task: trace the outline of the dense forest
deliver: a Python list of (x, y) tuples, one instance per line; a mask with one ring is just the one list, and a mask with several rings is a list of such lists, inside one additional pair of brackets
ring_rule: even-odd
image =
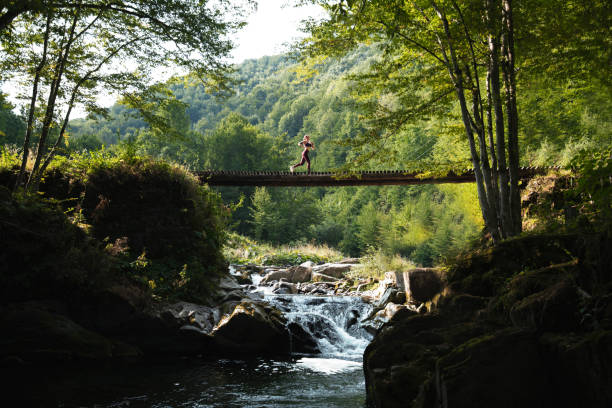
[[(442, 111), (434, 112), (388, 138), (384, 147), (384, 155), (373, 151), (381, 146), (350, 146), (350, 141), (364, 131), (358, 105), (360, 91), (351, 86), (355, 78), (381, 59), (382, 52), (377, 45), (361, 46), (343, 58), (332, 58), (308, 68), (285, 55), (249, 60), (236, 67), (236, 85), (231, 95), (212, 94), (188, 77), (174, 78), (164, 85), (173, 96), (173, 102), (153, 107), (157, 116), (165, 119), (169, 127), (160, 127), (126, 103), (114, 104), (104, 116), (96, 115), (71, 121), (63, 143), (63, 154), (113, 148), (120, 145), (130, 145), (139, 153), (178, 163), (190, 169), (257, 170), (285, 170), (299, 158), (297, 142), (306, 133), (317, 142), (313, 157), (313, 171), (353, 169), (363, 165), (359, 160), (370, 153), (375, 153), (365, 165), (367, 169), (415, 169), (431, 171), (470, 167), (469, 153), (457, 121), (460, 115), (454, 103)], [(474, 185), (447, 186), (284, 189), (280, 188), (218, 188), (225, 202), (234, 207), (232, 229), (260, 240), (277, 244), (307, 242), (325, 243), (353, 256), (379, 250), (389, 255), (400, 254), (418, 264), (430, 265), (462, 248), (479, 234), (483, 227)], [(612, 108), (607, 91), (594, 81), (553, 80), (530, 74), (519, 95), (522, 166), (566, 166), (579, 151), (611, 144)], [(0, 116), (0, 127), (5, 145), (19, 145), (25, 124), (5, 103)]]

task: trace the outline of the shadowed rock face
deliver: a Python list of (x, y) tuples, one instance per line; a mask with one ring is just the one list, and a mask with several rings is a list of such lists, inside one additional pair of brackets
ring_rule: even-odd
[(2, 308), (0, 315), (0, 324), (3, 334), (0, 340), (0, 360), (13, 359), (17, 362), (35, 361), (49, 363), (54, 363), (79, 360), (100, 361), (116, 358), (138, 357), (141, 353), (137, 348), (120, 342), (111, 340), (101, 335), (86, 329), (68, 318), (51, 310), (43, 303), (29, 302), (30, 303), (17, 304)]
[[(491, 407), (562, 407), (569, 406), (612, 407), (612, 277), (603, 280), (600, 268), (601, 258), (591, 258), (592, 246), (601, 247), (601, 238), (591, 237), (597, 245), (587, 245), (576, 236), (548, 236), (544, 239), (529, 236), (504, 242), (501, 246), (470, 255), (450, 268), (447, 282), (454, 292), (441, 298), (433, 313), (421, 314), (399, 311), (379, 331), (364, 353), (364, 367), (369, 406), (378, 408)], [(575, 260), (568, 259), (567, 253), (574, 254)]]
[(407, 297), (419, 302), (426, 302), (430, 300), (442, 290), (442, 282), (439, 270), (432, 268), (416, 268), (404, 273), (403, 280)]
[(266, 353), (289, 353), (289, 333), (286, 327), (286, 321), (277, 310), (262, 302), (249, 302), (237, 305), (231, 315), (224, 317), (211, 332), (216, 344), (223, 350), (241, 353), (261, 352)]
[(150, 302), (141, 304), (134, 293), (124, 290), (107, 290), (77, 312), (70, 312), (62, 302), (30, 302), (5, 306), (0, 309), (0, 325), (3, 335), (0, 341), (0, 365), (15, 364), (40, 364), (63, 361), (100, 361), (114, 359), (130, 359), (145, 356), (156, 356), (198, 355), (213, 356), (231, 353), (272, 354), (288, 354), (291, 348), (297, 352), (318, 352), (316, 343), (311, 335), (298, 327), (288, 327), (286, 320), (277, 308), (253, 298), (242, 289), (230, 275), (220, 282), (216, 298), (221, 302), (214, 306), (205, 306), (187, 302), (165, 303)]

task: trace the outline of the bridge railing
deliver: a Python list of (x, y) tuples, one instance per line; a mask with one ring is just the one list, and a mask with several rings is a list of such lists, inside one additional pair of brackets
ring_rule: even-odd
[[(449, 172), (444, 175), (428, 176), (423, 172), (417, 171), (394, 170), (362, 171), (351, 173), (313, 172), (309, 175), (304, 172), (293, 173), (280, 171), (234, 171), (212, 170), (201, 171), (196, 173), (202, 183), (206, 183), (215, 186), (270, 186), (303, 187), (328, 186), (390, 185), (409, 185), (455, 183), (467, 183), (475, 181), (473, 169), (466, 169), (459, 173)], [(521, 167), (519, 174), (522, 179), (527, 179), (559, 169), (559, 167)]]

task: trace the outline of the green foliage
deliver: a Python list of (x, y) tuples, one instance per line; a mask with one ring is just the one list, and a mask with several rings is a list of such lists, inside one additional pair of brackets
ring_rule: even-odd
[(281, 243), (294, 242), (308, 238), (308, 229), (319, 220), (320, 216), (316, 197), (312, 190), (304, 189), (279, 189), (269, 190), (265, 188), (257, 188), (253, 196), (251, 209), (254, 234), (257, 239), (277, 244)]
[(593, 151), (581, 151), (574, 159), (571, 164), (572, 170), (577, 173), (576, 186), (567, 193), (567, 198), (578, 202), (579, 209), (580, 213), (588, 216), (593, 220), (602, 221), (608, 223), (612, 220), (612, 147), (608, 146), (601, 149)]
[[(302, 75), (301, 68), (282, 55), (247, 61), (237, 67), (236, 94), (220, 102), (189, 78), (171, 81), (166, 85), (186, 108), (156, 112), (184, 125), (186, 112), (191, 126), (177, 139), (160, 138), (144, 121), (135, 118), (127, 107), (120, 105), (111, 107), (109, 119), (93, 118), (72, 122), (71, 139), (88, 134), (97, 135), (107, 146), (132, 140), (138, 153), (163, 158), (193, 169), (211, 168), (229, 170), (285, 170), (299, 158), (295, 135), (311, 134), (317, 145), (312, 157), (314, 171), (350, 166), (361, 169), (425, 169), (435, 172), (444, 172), (451, 168), (471, 166), (458, 104), (448, 103), (452, 95), (444, 95), (444, 78), (436, 76), (429, 65), (408, 63), (412, 55), (390, 53), (383, 44), (357, 46), (342, 58), (319, 60), (311, 67), (317, 75)], [(474, 239), (483, 229), (474, 186), (455, 186), (404, 187), (285, 190), (275, 188), (257, 192), (251, 187), (217, 187), (227, 207), (243, 202), (232, 214), (232, 229), (262, 241), (277, 244), (315, 240), (355, 256), (365, 253), (369, 245), (389, 256), (399, 254), (418, 264), (429, 265), (437, 263), (456, 252)], [(518, 92), (523, 165), (564, 165), (582, 148), (610, 144), (610, 111), (607, 90), (598, 83), (566, 78), (550, 80), (521, 73)], [(382, 145), (359, 139), (365, 128), (362, 107), (379, 100), (386, 103), (398, 125), (407, 113), (417, 118), (387, 132)], [(438, 103), (426, 107), (412, 102), (437, 97)], [(359, 161), (360, 152), (367, 156), (368, 161)], [(376, 75), (369, 70), (370, 66), (376, 67)]]
[[(71, 158), (58, 158), (44, 175), (40, 193), (47, 197), (53, 197), (55, 207), (61, 206), (66, 214), (60, 213), (64, 223), (69, 223), (67, 214), (72, 222), (70, 228), (78, 231), (77, 238), (63, 237), (62, 226), (45, 226), (49, 241), (57, 229), (61, 243), (51, 245), (49, 255), (44, 249), (48, 244), (43, 240), (40, 245), (30, 245), (32, 249), (22, 242), (23, 251), (41, 251), (41, 259), (52, 255), (63, 260), (57, 264), (65, 267), (63, 255), (58, 255), (53, 248), (58, 247), (67, 254), (80, 250), (79, 241), (90, 242), (99, 249), (99, 254), (89, 252), (78, 270), (87, 277), (89, 272), (97, 274), (97, 269), (90, 266), (97, 263), (104, 264), (110, 253), (114, 269), (124, 271), (119, 275), (140, 282), (147, 282), (155, 296), (167, 299), (180, 299), (206, 303), (216, 284), (217, 278), (227, 271), (221, 250), (225, 239), (225, 231), (229, 210), (223, 206), (218, 195), (199, 183), (197, 178), (180, 167), (138, 155), (134, 143), (123, 143), (113, 152), (104, 150), (74, 154)], [(60, 222), (41, 204), (31, 209), (30, 215), (21, 218), (25, 231), (31, 223)], [(40, 219), (33, 221), (38, 210)]]
[(129, 151), (118, 160), (108, 163), (98, 163), (89, 169), (85, 193), (80, 204), (85, 218), (91, 225), (91, 233), (96, 239), (125, 248), (121, 251), (132, 272), (148, 281), (154, 282), (154, 293), (160, 296), (205, 302), (213, 287), (215, 279), (225, 271), (225, 263), (221, 254), (221, 247), (225, 239), (225, 220), (228, 212), (223, 208), (217, 195), (199, 184), (196, 178), (178, 167), (148, 158), (130, 155)]
[(318, 263), (332, 262), (340, 260), (344, 257), (340, 252), (325, 245), (302, 244), (291, 246), (275, 246), (255, 241), (247, 237), (234, 233), (230, 233), (226, 246), (224, 248), (224, 254), (226, 258), (230, 263), (239, 264), (246, 264), (251, 263), (261, 265), (298, 265), (307, 261)]
[(17, 115), (12, 111), (14, 107), (6, 101), (4, 94), (0, 93), (0, 145), (14, 145), (19, 146), (22, 144), (25, 133), (26, 125), (22, 118)]
[(398, 255), (390, 255), (382, 250), (372, 247), (368, 247), (363, 255), (361, 259), (361, 267), (356, 269), (351, 270), (350, 275), (354, 277), (374, 277), (378, 279), (383, 279), (386, 272), (393, 271), (402, 272), (414, 268), (415, 264), (409, 260)]

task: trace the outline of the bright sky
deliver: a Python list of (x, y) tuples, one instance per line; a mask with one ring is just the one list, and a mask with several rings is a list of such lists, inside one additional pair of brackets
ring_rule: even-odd
[(267, 55), (275, 55), (283, 53), (288, 50), (285, 45), (298, 38), (302, 38), (304, 34), (299, 31), (298, 27), (301, 20), (308, 17), (320, 17), (325, 14), (319, 6), (309, 5), (298, 8), (288, 5), (289, 0), (259, 0), (258, 9), (248, 19), (248, 25), (237, 36), (234, 41), (237, 46), (232, 54), (234, 63), (240, 63), (246, 59), (258, 58)]

